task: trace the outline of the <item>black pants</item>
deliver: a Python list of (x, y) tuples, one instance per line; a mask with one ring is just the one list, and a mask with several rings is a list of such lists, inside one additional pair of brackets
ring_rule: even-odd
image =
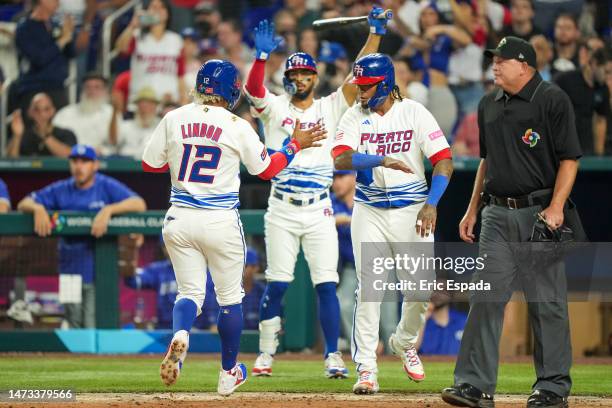
[(522, 288), (528, 303), (529, 320), (534, 334), (534, 361), (537, 378), (532, 388), (548, 390), (562, 396), (570, 395), (571, 382), (569, 372), (572, 360), (567, 302), (566, 283), (563, 265), (558, 262), (542, 267), (540, 255), (530, 252), (531, 245), (526, 243), (530, 235), (535, 218), (534, 214), (542, 209), (538, 206), (512, 210), (490, 204), (483, 209), (479, 254), (486, 259), (484, 269), (475, 273), (472, 280), (478, 281), (482, 280), (491, 284), (491, 293), (470, 293), (470, 309), (454, 374), (455, 384), (468, 383), (491, 395), (495, 393), (499, 358), (499, 342), (502, 330), (505, 306), (515, 289)]

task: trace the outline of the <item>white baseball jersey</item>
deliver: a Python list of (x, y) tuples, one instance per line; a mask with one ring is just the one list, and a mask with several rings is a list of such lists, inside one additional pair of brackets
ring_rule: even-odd
[(322, 146), (299, 151), (289, 165), (272, 179), (273, 188), (284, 194), (310, 196), (322, 193), (328, 190), (332, 182), (333, 176), (333, 161), (331, 155), (331, 150), (333, 143), (333, 135), (343, 113), (349, 108), (341, 88), (326, 97), (315, 99), (313, 104), (307, 110), (302, 110), (291, 104), (289, 95), (273, 95), (266, 88), (264, 98), (258, 98), (249, 94), (245, 86), (245, 92), (257, 110), (255, 116), (260, 118), (263, 122), (266, 147), (272, 150), (280, 150), (290, 139), (294, 129), (296, 119), (300, 119), (300, 126), (304, 129), (310, 128), (321, 122), (329, 133)]
[(264, 171), (270, 163), (270, 158), (265, 147), (261, 142), (257, 134), (247, 122), (222, 107), (209, 106), (191, 103), (168, 113), (161, 121), (148, 141), (142, 159), (149, 167), (162, 168), (167, 164), (170, 170), (172, 187), (170, 202), (176, 206), (209, 209), (233, 209), (239, 206), (240, 162), (244, 163), (250, 174), (258, 174)]
[(380, 166), (370, 169), (357, 171), (357, 184), (355, 200), (374, 207), (385, 208), (397, 208), (424, 201), (428, 194), (428, 187), (426, 182), (423, 156), (435, 160), (436, 156), (448, 152), (449, 146), (444, 135), (432, 114), (420, 103), (407, 99), (394, 103), (389, 111), (382, 116), (368, 109), (364, 110), (360, 105), (353, 106), (343, 116), (336, 132), (334, 146), (347, 146), (360, 153), (390, 157), (404, 161), (414, 173), (410, 174)]
[(174, 101), (179, 100), (179, 78), (183, 76), (185, 69), (182, 55), (183, 41), (181, 36), (171, 31), (166, 31), (160, 40), (156, 40), (150, 32), (141, 37), (138, 33), (134, 37), (130, 46), (130, 52), (132, 56), (130, 65), (131, 69), (131, 75), (129, 91), (129, 99), (131, 103), (139, 91), (145, 87), (154, 88), (157, 98), (163, 98), (169, 94)]

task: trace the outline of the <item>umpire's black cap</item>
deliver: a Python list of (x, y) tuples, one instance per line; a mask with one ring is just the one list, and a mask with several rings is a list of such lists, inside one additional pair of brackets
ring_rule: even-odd
[(521, 62), (525, 62), (533, 68), (537, 68), (536, 57), (536, 53), (533, 47), (529, 42), (514, 36), (508, 36), (503, 38), (495, 49), (489, 49), (485, 50), (484, 55), (490, 58), (494, 56), (498, 56), (505, 59), (515, 59)]

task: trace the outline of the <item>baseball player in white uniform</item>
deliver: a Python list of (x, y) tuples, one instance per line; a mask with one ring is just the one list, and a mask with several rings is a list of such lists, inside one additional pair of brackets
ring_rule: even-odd
[(222, 368), (220, 372), (217, 392), (222, 395), (229, 395), (247, 379), (246, 366), (236, 362), (243, 322), (242, 309), (243, 288), (242, 279), (246, 249), (238, 210), (240, 161), (244, 164), (249, 172), (267, 180), (273, 177), (289, 163), (300, 149), (319, 145), (316, 141), (325, 139), (325, 132), (318, 125), (306, 131), (296, 130), (289, 141), (271, 156), (248, 123), (230, 112), (240, 95), (239, 72), (233, 64), (220, 60), (210, 60), (203, 65), (198, 72), (194, 96), (195, 102), (172, 111), (164, 117), (147, 143), (143, 157), (143, 167), (146, 171), (159, 172), (170, 171), (172, 185), (170, 201), (172, 205), (165, 217), (162, 233), (177, 279), (178, 293), (173, 310), (173, 337), (160, 368), (161, 379), (167, 385), (173, 385), (177, 380), (189, 346), (189, 334), (194, 320), (201, 312), (206, 289), (206, 269), (210, 270), (220, 308), (217, 325), (221, 343)]
[[(260, 308), (260, 352), (252, 370), (255, 376), (269, 376), (272, 372), (273, 357), (278, 347), (278, 334), (281, 329), (281, 302), (290, 282), (294, 280), (294, 268), (301, 244), (308, 264), (311, 278), (317, 292), (319, 316), (325, 343), (325, 375), (330, 378), (346, 378), (348, 372), (337, 347), (340, 328), (339, 304), (336, 292), (338, 281), (338, 242), (329, 191), (333, 176), (333, 163), (331, 157), (332, 137), (322, 148), (298, 153), (294, 161), (273, 179), (268, 210), (265, 216), (265, 238), (268, 264), (265, 273), (267, 284)], [(358, 88), (347, 81), (335, 92), (318, 100), (313, 97), (318, 80), (314, 57), (302, 52), (293, 53), (286, 61), (284, 83), (287, 94), (278, 96), (270, 93), (263, 85), (265, 65), (267, 57), (278, 45), (273, 26), (265, 20), (260, 22), (255, 34), (256, 59), (249, 73), (245, 90), (256, 111), (256, 116), (263, 120), (266, 148), (273, 150), (279, 150), (300, 119), (302, 127), (307, 128), (320, 124), (330, 131), (334, 131), (341, 116), (356, 100)], [(378, 7), (374, 7), (368, 17), (370, 33), (360, 56), (377, 50), (391, 14)]]
[[(362, 282), (369, 266), (362, 265), (362, 243), (385, 243), (375, 247), (383, 257), (395, 257), (401, 249), (399, 242), (433, 242), (436, 219), (436, 207), (448, 184), (452, 171), (452, 163), (449, 145), (434, 117), (420, 103), (402, 98), (395, 83), (393, 63), (387, 55), (371, 54), (358, 59), (354, 64), (352, 82), (358, 85), (360, 90), (360, 104), (353, 106), (344, 114), (336, 131), (333, 152), (336, 169), (357, 169), (357, 182), (351, 230), (359, 287), (357, 292), (352, 337), (352, 354), (360, 376), (352, 390), (360, 395), (378, 392), (376, 353), (381, 302), (363, 300)], [(406, 292), (402, 308), (402, 316), (394, 334), (389, 339), (390, 349), (401, 357), (405, 371), (410, 379), (419, 382), (426, 376), (414, 345), (424, 321), (427, 301), (410, 301), (411, 292)], [(428, 192), (422, 156), (427, 157), (434, 167), (431, 187)], [(407, 271), (397, 268), (396, 273), (399, 280), (408, 280)]]

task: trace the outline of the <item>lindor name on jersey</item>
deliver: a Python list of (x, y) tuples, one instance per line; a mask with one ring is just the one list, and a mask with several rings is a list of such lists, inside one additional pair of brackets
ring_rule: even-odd
[(239, 206), (240, 165), (242, 161), (250, 174), (259, 174), (267, 168), (271, 160), (259, 138), (248, 122), (221, 107), (200, 105), (191, 103), (168, 113), (161, 121), (146, 144), (143, 161), (147, 166), (158, 169), (167, 165), (170, 171), (172, 187), (170, 201), (174, 205), (194, 208), (215, 209), (233, 209)]

